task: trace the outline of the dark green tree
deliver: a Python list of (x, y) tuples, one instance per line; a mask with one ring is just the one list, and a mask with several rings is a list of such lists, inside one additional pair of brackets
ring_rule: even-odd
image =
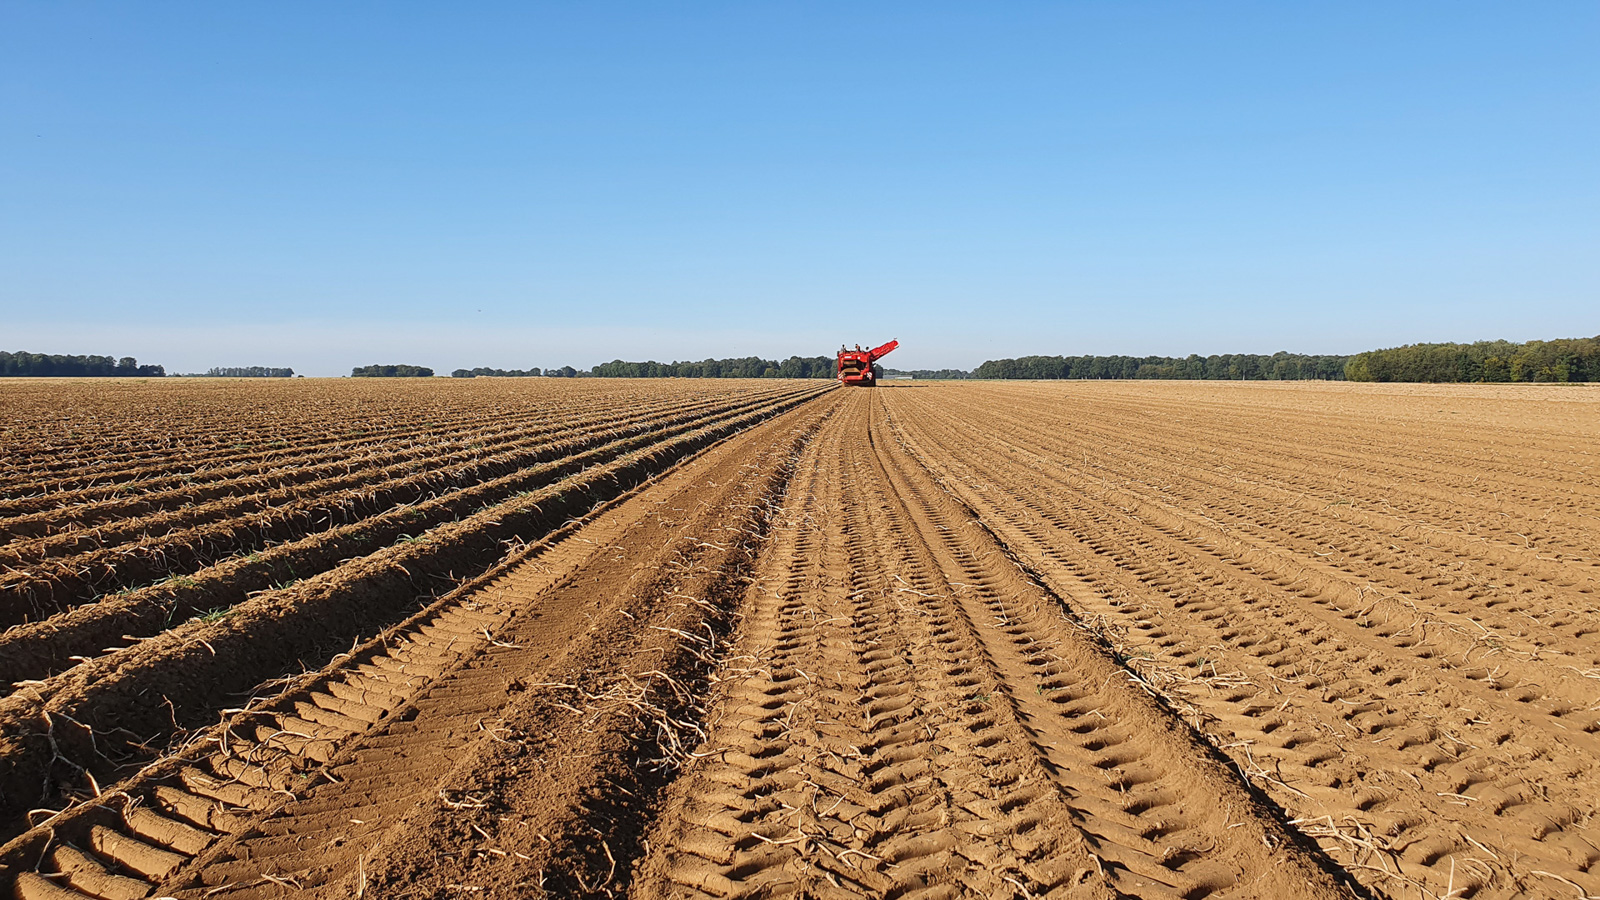
[(400, 364), (402, 365), (372, 365), (353, 368), (351, 377), (432, 377), (435, 373), (431, 368), (418, 366)]

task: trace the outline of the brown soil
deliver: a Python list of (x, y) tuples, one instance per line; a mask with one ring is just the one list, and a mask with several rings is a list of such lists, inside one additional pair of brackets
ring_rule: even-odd
[[(631, 421), (647, 421), (681, 409), (689, 409), (715, 401), (703, 400), (689, 403), (637, 402), (626, 410), (575, 409), (521, 421), (483, 423), (469, 430), (427, 423), (401, 441), (382, 438), (323, 447), (284, 448), (259, 459), (241, 460), (211, 469), (200, 482), (186, 474), (170, 475), (167, 463), (156, 463), (134, 473), (137, 492), (126, 482), (36, 496), (37, 512), (19, 513), (15, 507), (1, 507), (7, 514), (0, 537), (13, 549), (45, 556), (84, 546), (76, 542), (135, 526), (131, 517), (173, 512), (173, 521), (193, 522), (204, 519), (195, 508), (222, 499), (232, 499), (246, 509), (252, 501), (269, 504), (273, 498), (320, 494), (394, 473), (402, 476), (423, 469), (493, 458), (498, 453), (569, 431), (580, 432)], [(43, 536), (59, 536), (54, 540), (28, 541)], [(164, 519), (155, 527), (169, 530)]]
[(427, 459), (407, 465), (398, 479), (372, 459), (360, 474), (361, 485), (322, 494), (317, 484), (256, 494), (244, 502), (214, 501), (163, 515), (145, 516), (0, 548), (0, 625), (16, 624), (152, 580), (188, 575), (213, 563), (356, 522), (365, 533), (386, 514), (402, 513), (411, 534), (438, 523), (440, 515), (455, 515), (605, 461), (621, 453), (765, 405), (769, 397), (735, 399), (655, 416), (593, 422), (540, 433), (537, 429), (519, 450), (462, 465), (438, 450)]
[(1030, 385), (891, 394), (895, 434), (918, 460), (1117, 652), (1139, 679), (1202, 732), (1329, 854), (1375, 892), (1396, 897), (1575, 896), (1600, 893), (1593, 797), (1600, 796), (1600, 647), (1595, 590), (1600, 584), (1600, 470), (1595, 459), (1600, 393), (1501, 388)]
[[(325, 661), (360, 638), (391, 623), (503, 556), (506, 549), (543, 535), (651, 477), (681, 459), (805, 401), (817, 388), (797, 385), (750, 409), (735, 409), (712, 420), (664, 427), (650, 440), (621, 455), (572, 463), (568, 477), (544, 488), (523, 492), (390, 546), (387, 542), (306, 581), (258, 593), (238, 605), (175, 627), (42, 680), (23, 682), (0, 706), (0, 835), (14, 828), (23, 810), (55, 804), (148, 760), (152, 751), (186, 730), (215, 720), (217, 710), (237, 705), (258, 692), (257, 684), (305, 669), (307, 660)], [(237, 586), (224, 581), (219, 598), (226, 602)]]
[[(1486, 898), (1600, 895), (1600, 833), (1591, 822), (1600, 750), (1600, 465), (1600, 393), (1578, 389), (1134, 383), (973, 384), (749, 395), (749, 410), (656, 443), (428, 533), (436, 543), (371, 552), (308, 583), (248, 600), (220, 622), (194, 622), (22, 689), (0, 703), (11, 734), (9, 800), (48, 773), (63, 813), (15, 811), (0, 878), (19, 897), (391, 896), (1302, 897)], [(412, 569), (451, 577), (435, 600)], [(191, 729), (231, 705), (219, 726)]]

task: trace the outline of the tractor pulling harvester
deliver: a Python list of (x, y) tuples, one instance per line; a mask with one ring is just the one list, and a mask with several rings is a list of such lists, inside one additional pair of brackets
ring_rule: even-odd
[(843, 385), (858, 386), (874, 386), (881, 371), (875, 364), (877, 360), (895, 349), (898, 345), (898, 340), (892, 340), (885, 344), (870, 350), (863, 350), (858, 343), (853, 351), (842, 347), (837, 356), (837, 378)]

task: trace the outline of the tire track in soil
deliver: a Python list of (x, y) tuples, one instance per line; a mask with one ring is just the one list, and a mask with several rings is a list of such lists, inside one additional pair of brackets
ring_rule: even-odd
[[(1410, 510), (1388, 488), (1377, 511), (1304, 500), (1308, 491), (1328, 495), (1326, 476), (1308, 478), (1302, 470), (1293, 482), (1274, 486), (1262, 473), (1275, 465), (1268, 457), (1252, 457), (1248, 474), (1228, 465), (1226, 476), (1187, 463), (1181, 479), (1174, 478), (1169, 461), (1196, 453), (1174, 447), (1204, 444), (1203, 438), (1181, 434), (1154, 444), (1135, 434), (1097, 448), (1094, 462), (1102, 480), (1098, 485), (1067, 476), (1061, 433), (990, 409), (984, 422), (944, 420), (944, 431), (956, 427), (969, 433), (968, 442), (1002, 447), (1044, 479), (1065, 485), (1069, 491), (1103, 497), (1115, 491), (1124, 505), (1149, 505), (1189, 525), (1248, 535), (1250, 544), (1238, 551), (1256, 554), (1251, 566), (1310, 572), (1328, 582), (1358, 577), (1401, 605), (1426, 602), (1466, 631), (1485, 638), (1481, 624), (1524, 652), (1567, 655), (1583, 669), (1600, 666), (1594, 645), (1572, 639), (1595, 633), (1593, 594), (1600, 581), (1582, 569), (1600, 569), (1600, 561), (1551, 560), (1540, 552), (1498, 541), (1462, 539), (1474, 530), (1443, 529), (1397, 512)], [(1568, 608), (1570, 614), (1535, 617), (1540, 608)], [(931, 418), (921, 403), (906, 406), (919, 420)], [(1501, 594), (1511, 582), (1519, 585), (1515, 598)], [(1207, 536), (1207, 543), (1223, 545), (1239, 543)], [(1450, 509), (1471, 509), (1458, 500)], [(1540, 535), (1541, 549), (1554, 542)], [(1413, 492), (1425, 486), (1406, 484)]]
[(1144, 695), (1036, 585), (1024, 577), (962, 510), (938, 492), (890, 440), (871, 392), (855, 392), (844, 413), (810, 451), (773, 544), (776, 551), (750, 595), (748, 617), (712, 705), (710, 738), (672, 789), (633, 888), (637, 897), (910, 896), (1345, 897), (1331, 875), (1169, 714)]
[(1519, 689), (1516, 676), (1447, 662), (1480, 647), (1464, 642), (1453, 650), (1444, 627), (1364, 620), (1372, 612), (1324, 585), (1266, 571), (1218, 532), (1195, 539), (1171, 515), (1109, 487), (1096, 492), (1074, 489), (1048, 460), (1023, 467), (1017, 454), (974, 451), (972, 432), (980, 421), (958, 410), (942, 416), (923, 408), (899, 429), (915, 455), (1120, 649), (1144, 678), (1192, 715), (1201, 729), (1336, 858), (1376, 889), (1392, 896), (1491, 897), (1596, 892), (1592, 870), (1600, 855), (1585, 824), (1595, 791), (1593, 706), (1543, 701), (1555, 680), (1535, 678)]
[[(1600, 489), (1593, 475), (1593, 453), (1564, 455), (1559, 444), (1583, 445), (1590, 437), (1577, 428), (1562, 435), (1544, 417), (1525, 434), (1506, 436), (1504, 422), (1484, 422), (1468, 438), (1434, 428), (1420, 434), (1403, 423), (1384, 422), (1376, 429), (1370, 407), (1358, 415), (1330, 416), (1323, 397), (1308, 409), (1279, 401), (1253, 411), (1238, 396), (1201, 404), (1193, 394), (1142, 408), (1125, 394), (1062, 406), (1059, 390), (1041, 385), (961, 388), (985, 393), (982, 417), (1002, 435), (1033, 431), (1071, 460), (1111, 479), (1125, 473), (1106, 470), (1120, 457), (1137, 462), (1182, 460), (1186, 475), (1200, 481), (1227, 476), (1226, 491), (1271, 484), (1296, 497), (1317, 497), (1325, 508), (1347, 507), (1352, 496), (1369, 500), (1369, 509), (1400, 512), (1407, 527), (1491, 540), (1506, 551), (1527, 560), (1532, 546), (1556, 548), (1581, 558), (1595, 542), (1597, 517), (1592, 514)], [(1531, 468), (1554, 468), (1564, 476), (1558, 479), (1529, 477)], [(1266, 526), (1281, 518), (1275, 513), (1263, 517)], [(1526, 458), (1530, 447), (1540, 448), (1534, 460)]]
[[(1359, 643), (1377, 637), (1389, 642), (1384, 649), (1426, 661), (1438, 656), (1460, 656), (1460, 677), (1494, 693), (1497, 703), (1510, 697), (1540, 714), (1526, 719), (1524, 727), (1548, 731), (1590, 730), (1600, 717), (1583, 708), (1594, 701), (1593, 679), (1582, 676), (1585, 669), (1600, 664), (1589, 641), (1573, 640), (1586, 634), (1583, 615), (1557, 616), (1549, 623), (1529, 614), (1512, 618), (1524, 605), (1494, 600), (1475, 606), (1439, 596), (1422, 577), (1411, 577), (1427, 570), (1427, 553), (1391, 546), (1412, 574), (1402, 577), (1357, 568), (1348, 560), (1341, 566), (1304, 554), (1266, 530), (1228, 529), (1222, 521), (1228, 514), (1208, 504), (1203, 515), (1186, 511), (1197, 507), (1131, 493), (1126, 486), (1095, 486), (1057, 471), (1061, 466), (1047, 456), (992, 436), (988, 442), (1018, 456), (1028, 472), (1025, 482), (1018, 480), (1018, 467), (975, 460), (960, 462), (968, 489), (980, 495), (1003, 482), (1008, 495), (1023, 499), (1029, 514), (1061, 535), (1139, 534), (1140, 547), (1123, 553), (1123, 558), (1151, 557), (1157, 533), (1177, 541), (1185, 553), (1232, 571), (1237, 579), (1274, 594), (1289, 590), (1334, 613), (1327, 621), (1360, 619), (1366, 634), (1346, 628)], [(952, 447), (970, 446), (977, 427), (933, 416), (917, 416), (924, 421), (939, 419), (944, 438), (940, 453), (947, 461), (956, 457)], [(1521, 675), (1493, 677), (1488, 669), (1470, 662), (1474, 651), (1486, 656), (1499, 651), (1518, 658)], [(1069, 498), (1088, 496), (1098, 501), (1086, 510)], [(1553, 604), (1571, 603), (1572, 595), (1537, 598)], [(1098, 545), (1079, 550), (1104, 556), (1112, 552)], [(968, 431), (967, 439), (955, 438), (951, 431)], [(1150, 581), (1153, 572), (1137, 572)]]
[(713, 449), (569, 536), (534, 547), (521, 558), (447, 598), (318, 675), (211, 731), (188, 751), (109, 791), (104, 802), (59, 817), (0, 850), (0, 869), (11, 869), (18, 900), (143, 897), (153, 889), (164, 896), (265, 896), (328, 884), (330, 897), (342, 894), (337, 880), (354, 868), (365, 885), (363, 852), (380, 843), (415, 804), (442, 801), (446, 809), (470, 807), (474, 801), (438, 787), (440, 776), (482, 744), (503, 745), (514, 731), (499, 722), (504, 708), (541, 693), (538, 673), (597, 658), (627, 659), (650, 641), (626, 640), (596, 624), (602, 618), (649, 622), (645, 636), (676, 636), (707, 608), (679, 600), (688, 592), (709, 594), (750, 561), (767, 494), (782, 487), (783, 463), (829, 408), (810, 404)]

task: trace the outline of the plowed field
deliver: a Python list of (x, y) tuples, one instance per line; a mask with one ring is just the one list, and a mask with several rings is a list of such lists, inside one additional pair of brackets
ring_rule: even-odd
[(917, 384), (855, 391), (797, 382), (538, 381), (38, 384), (0, 385), (7, 467), (0, 474), (0, 681), (0, 890), (32, 898), (365, 896), (1454, 898), (1585, 897), (1600, 894), (1600, 601), (1600, 393), (1581, 389), (1157, 383)]

